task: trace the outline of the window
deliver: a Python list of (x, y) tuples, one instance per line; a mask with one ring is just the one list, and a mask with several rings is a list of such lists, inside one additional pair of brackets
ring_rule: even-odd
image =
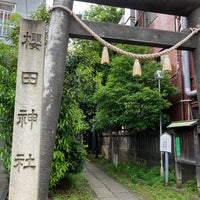
[(200, 117), (199, 108), (197, 107), (193, 107), (192, 110), (193, 118), (196, 119), (200, 119)]
[(144, 26), (147, 27), (151, 24), (156, 17), (156, 13), (150, 12), (144, 12)]
[(8, 33), (11, 26), (12, 25), (6, 24), (9, 20), (11, 15), (11, 14), (15, 12), (16, 6), (17, 5), (9, 3), (1, 2), (0, 3), (0, 36), (1, 36), (5, 37)]

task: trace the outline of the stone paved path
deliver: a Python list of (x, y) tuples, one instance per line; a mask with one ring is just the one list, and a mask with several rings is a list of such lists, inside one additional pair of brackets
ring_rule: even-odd
[(139, 197), (121, 184), (112, 178), (105, 172), (100, 169), (93, 164), (89, 162), (86, 165), (83, 173), (85, 177), (89, 180), (89, 184), (93, 193), (94, 193), (95, 199), (96, 200), (142, 200)]

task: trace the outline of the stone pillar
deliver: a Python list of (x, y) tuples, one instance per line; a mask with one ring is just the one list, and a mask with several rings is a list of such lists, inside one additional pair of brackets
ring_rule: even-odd
[(9, 200), (37, 200), (39, 188), (38, 189), (40, 160), (39, 156), (40, 144), (40, 138), (42, 106), (43, 78), (44, 57), (45, 37), (45, 23), (28, 20), (22, 20), (20, 26), (19, 47), (18, 60), (17, 77), (14, 118), (13, 133), (12, 152), (11, 169), (9, 191)]
[[(51, 21), (50, 23), (48, 39), (45, 58), (44, 77), (43, 107), (42, 113), (43, 119), (42, 118), (41, 141), (40, 157), (41, 161), (40, 170), (39, 193), (39, 200), (45, 200), (47, 197), (49, 181), (52, 158), (53, 153), (58, 120), (63, 87), (63, 82), (65, 70), (67, 50), (69, 37), (69, 26), (70, 18), (69, 14), (65, 11), (57, 8), (52, 11)], [(73, 0), (54, 0), (54, 5), (61, 5), (72, 9), (73, 4)]]
[[(197, 46), (195, 50), (192, 53), (193, 57), (193, 61), (195, 72), (195, 76), (197, 88), (197, 95), (199, 108), (200, 110), (200, 55), (200, 34), (199, 32), (196, 36), (196, 42)], [(200, 164), (199, 153), (198, 134), (196, 133), (198, 135), (194, 135), (194, 143), (196, 148), (195, 148), (196, 166), (196, 172), (197, 184), (197, 188), (198, 196), (200, 196)], [(197, 8), (196, 10), (191, 13), (190, 14), (188, 17), (188, 27), (196, 28), (200, 28), (200, 8)]]
[(181, 163), (178, 163), (176, 159), (175, 161), (175, 165), (176, 177), (176, 184), (177, 188), (181, 188), (182, 186), (182, 176)]
[[(197, 88), (197, 94), (199, 109), (200, 107), (200, 55), (200, 31), (195, 37), (196, 37), (196, 41), (197, 47), (192, 53), (193, 58), (193, 62), (195, 71), (195, 76)], [(200, 28), (200, 8), (197, 8), (196, 10), (191, 13), (190, 14), (188, 17), (188, 27), (196, 28)]]

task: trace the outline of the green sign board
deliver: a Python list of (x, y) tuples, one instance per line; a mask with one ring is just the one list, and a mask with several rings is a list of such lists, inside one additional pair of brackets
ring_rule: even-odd
[(181, 155), (180, 144), (180, 137), (176, 137), (176, 156), (180, 156)]

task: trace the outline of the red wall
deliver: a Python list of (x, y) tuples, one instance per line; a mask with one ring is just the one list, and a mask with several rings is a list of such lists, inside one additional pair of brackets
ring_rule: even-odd
[[(172, 67), (171, 77), (171, 81), (175, 86), (179, 88), (179, 93), (173, 96), (170, 100), (172, 103), (172, 105), (168, 112), (169, 112), (170, 117), (170, 121), (188, 120), (191, 119), (196, 118), (196, 117), (192, 115), (193, 109), (197, 109), (198, 105), (196, 97), (191, 98), (186, 95), (184, 91), (184, 80), (182, 60), (182, 52), (179, 50), (173, 50), (169, 55), (171, 61)], [(181, 18), (170, 15), (160, 14), (156, 14), (156, 16), (153, 21), (149, 24), (147, 28), (164, 30), (173, 31), (180, 31), (181, 29)], [(191, 90), (197, 89), (196, 88), (195, 77), (194, 73), (194, 69), (192, 63), (192, 59), (190, 55), (190, 70)], [(138, 17), (138, 25), (140, 26), (144, 26), (144, 12), (142, 11), (138, 11), (136, 16)], [(151, 52), (157, 52), (162, 50), (163, 49), (157, 48), (153, 48)]]

